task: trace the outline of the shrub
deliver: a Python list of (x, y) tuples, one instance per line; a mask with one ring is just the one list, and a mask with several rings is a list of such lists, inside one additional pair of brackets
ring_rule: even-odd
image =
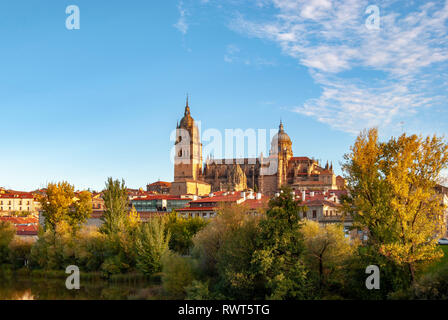
[(13, 239), (16, 233), (16, 229), (15, 228), (12, 224), (8, 222), (0, 221), (0, 264), (7, 263), (9, 259), (9, 245)]
[(181, 257), (179, 254), (171, 252), (167, 252), (163, 257), (162, 261), (163, 265), (163, 274), (162, 279), (163, 287), (165, 292), (170, 298), (177, 299), (183, 299), (186, 294), (186, 289), (192, 282), (194, 278), (194, 272), (193, 263), (191, 259), (186, 257)]
[(145, 274), (152, 274), (161, 271), (162, 265), (161, 258), (168, 249), (168, 245), (170, 238), (170, 234), (166, 230), (166, 223), (164, 218), (153, 218), (147, 222), (141, 225), (138, 234), (137, 232), (136, 247), (137, 269)]

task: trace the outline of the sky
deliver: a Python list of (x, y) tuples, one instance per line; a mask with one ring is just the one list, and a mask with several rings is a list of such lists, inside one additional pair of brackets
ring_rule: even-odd
[[(292, 141), (294, 154), (332, 162), (337, 174), (341, 173), (340, 164), (359, 132), (365, 128), (378, 127), (382, 140), (405, 133), (446, 135), (448, 131), (448, 1), (338, 0), (174, 0), (170, 1), (6, 0), (0, 2), (0, 127), (2, 137), (0, 147), (0, 186), (17, 190), (32, 190), (43, 187), (49, 182), (67, 180), (79, 189), (101, 190), (107, 177), (124, 178), (128, 187), (137, 188), (158, 180), (173, 181), (173, 165), (170, 155), (173, 145), (170, 135), (183, 115), (186, 96), (188, 92), (192, 116), (201, 123), (201, 130), (215, 129), (223, 133), (227, 129), (277, 129), (281, 118)], [(65, 8), (76, 4), (80, 13), (80, 29), (67, 29), (66, 20), (71, 18)], [(372, 4), (378, 11), (366, 10)]]

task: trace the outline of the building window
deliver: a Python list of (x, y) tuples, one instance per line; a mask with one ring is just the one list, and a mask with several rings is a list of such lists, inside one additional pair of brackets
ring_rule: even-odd
[(325, 211), (325, 216), (328, 216), (328, 210)]
[(313, 210), (313, 218), (317, 218), (317, 214), (316, 210)]

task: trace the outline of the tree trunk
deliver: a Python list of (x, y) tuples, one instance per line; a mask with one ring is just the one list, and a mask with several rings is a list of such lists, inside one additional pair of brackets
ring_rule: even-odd
[(411, 284), (414, 284), (415, 280), (415, 272), (414, 267), (412, 263), (408, 263), (408, 266), (410, 274), (411, 280)]
[(323, 266), (322, 257), (320, 257), (319, 260), (319, 286), (321, 289), (323, 282)]

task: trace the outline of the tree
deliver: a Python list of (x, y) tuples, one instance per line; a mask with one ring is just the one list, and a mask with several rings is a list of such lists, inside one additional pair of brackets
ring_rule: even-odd
[(108, 234), (112, 234), (116, 233), (120, 230), (126, 229), (127, 219), (127, 214), (129, 210), (129, 204), (127, 190), (124, 180), (121, 181), (117, 180), (113, 180), (110, 176), (106, 183), (106, 188), (103, 192), (102, 197), (104, 201), (105, 209), (102, 219), (104, 223), (101, 227), (101, 232)]
[(4, 221), (0, 221), (0, 264), (6, 263), (8, 261), (9, 249), (9, 245), (13, 239), (16, 233), (16, 230), (13, 224)]
[(243, 224), (239, 225), (236, 229), (232, 230), (227, 234), (226, 239), (222, 244), (217, 253), (217, 260), (216, 267), (219, 275), (217, 284), (218, 290), (222, 295), (231, 299), (244, 300), (250, 300), (256, 297), (263, 298), (264, 291), (263, 286), (252, 265), (252, 256), (255, 249), (256, 251), (259, 218), (246, 214)]
[(70, 183), (64, 181), (62, 182), (48, 184), (46, 193), (42, 195), (38, 195), (38, 201), (40, 202), (45, 220), (45, 227), (50, 229), (52, 231), (56, 233), (57, 225), (63, 221), (66, 221), (72, 228), (72, 230), (76, 232), (80, 227), (89, 217), (92, 211), (92, 205), (91, 194), (87, 191), (81, 191), (77, 198), (74, 191), (74, 186), (69, 184)]
[(49, 228), (51, 231), (55, 232), (57, 224), (61, 222), (67, 218), (69, 212), (75, 196), (74, 191), (74, 187), (67, 182), (63, 181), (64, 182), (52, 183), (48, 184), (46, 193), (42, 195), (38, 195), (38, 200), (41, 206), (44, 218), (45, 218), (45, 229)]
[(246, 212), (247, 208), (243, 206), (230, 206), (226, 205), (219, 208), (217, 216), (212, 219), (208, 225), (193, 238), (194, 247), (193, 254), (199, 257), (199, 265), (204, 273), (213, 276), (217, 275), (216, 265), (218, 257), (218, 253), (222, 245), (232, 236), (233, 232), (245, 224), (250, 217)]
[(137, 261), (137, 268), (145, 274), (152, 274), (161, 271), (162, 264), (161, 260), (163, 255), (169, 250), (168, 246), (170, 238), (170, 233), (166, 231), (166, 223), (164, 218), (156, 217), (149, 220), (149, 221), (141, 225), (136, 241)]
[(260, 230), (257, 240), (257, 250), (255, 250), (253, 257), (253, 262), (259, 275), (263, 278), (266, 285), (266, 297), (273, 299), (301, 299), (310, 298), (309, 293), (310, 283), (307, 277), (308, 272), (305, 267), (303, 261), (304, 246), (303, 235), (301, 231), (302, 223), (300, 217), (303, 212), (307, 210), (306, 206), (301, 206), (299, 201), (298, 203), (291, 194), (292, 190), (286, 187), (281, 190), (280, 196), (271, 199), (269, 203), (269, 208), (266, 213), (266, 218), (260, 221)]
[(310, 270), (318, 270), (319, 286), (322, 287), (330, 277), (342, 269), (344, 263), (352, 254), (355, 247), (350, 244), (350, 240), (346, 238), (343, 229), (341, 225), (333, 224), (322, 226), (317, 222), (308, 220), (304, 223), (302, 231), (304, 236), (304, 242), (306, 250), (306, 254), (307, 260), (310, 266)]
[[(225, 205), (218, 209), (218, 215), (212, 219), (209, 224), (194, 237), (194, 245), (193, 256), (198, 258), (200, 273), (206, 282), (199, 282), (195, 284), (205, 290), (205, 283), (208, 291), (207, 296), (211, 297), (233, 299), (264, 299), (264, 286), (257, 281), (260, 277), (255, 273), (252, 264), (252, 256), (256, 246), (259, 217), (248, 214), (248, 208), (243, 205)], [(192, 286), (191, 290), (196, 291)]]
[(92, 194), (88, 191), (81, 191), (74, 200), (73, 205), (72, 203), (72, 208), (68, 211), (67, 220), (73, 231), (76, 232), (81, 228), (82, 224), (88, 220), (91, 215), (93, 210), (92, 201)]
[(439, 196), (434, 189), (441, 173), (448, 165), (448, 145), (443, 139), (435, 136), (425, 138), (414, 135), (408, 136), (404, 134), (397, 138), (392, 138), (387, 142), (378, 142), (378, 133), (375, 128), (360, 134), (351, 150), (345, 157), (343, 168), (347, 175), (347, 185), (350, 197), (345, 204), (346, 211), (354, 217), (355, 226), (369, 231), (369, 243), (381, 254), (398, 265), (406, 266), (411, 282), (415, 282), (415, 271), (422, 264), (442, 256), (441, 250), (437, 248), (437, 237), (444, 233), (444, 207)]
[(199, 217), (190, 218), (184, 218), (180, 216), (174, 211), (168, 217), (167, 225), (167, 229), (171, 233), (170, 243), (169, 245), (171, 250), (173, 250), (183, 255), (188, 254), (190, 250), (193, 245), (193, 237), (208, 224), (207, 220), (203, 219)]
[(184, 299), (186, 292), (186, 288), (191, 284), (194, 279), (194, 275), (192, 262), (190, 258), (186, 257), (182, 257), (178, 254), (167, 250), (162, 259), (163, 267), (163, 273), (162, 282), (164, 290), (172, 299)]

